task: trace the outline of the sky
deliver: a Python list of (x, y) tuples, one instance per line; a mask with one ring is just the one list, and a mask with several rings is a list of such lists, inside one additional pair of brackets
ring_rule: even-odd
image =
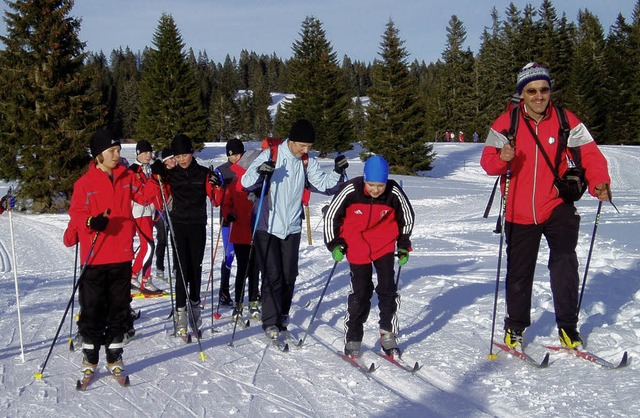
[[(405, 43), (410, 62), (415, 59), (429, 63), (440, 59), (446, 43), (446, 29), (451, 15), (456, 15), (463, 23), (467, 32), (466, 47), (477, 53), (483, 28), (490, 25), (490, 12), (494, 5), (502, 17), (511, 1), (505, 0), (403, 0), (187, 0), (76, 0), (72, 15), (82, 18), (80, 38), (87, 43), (87, 51), (102, 51), (108, 56), (113, 49), (129, 47), (134, 53), (152, 45), (153, 34), (163, 12), (172, 15), (187, 47), (193, 48), (194, 52), (206, 51), (209, 58), (221, 63), (227, 54), (237, 58), (243, 49), (261, 54), (274, 54), (285, 59), (291, 57), (291, 45), (298, 39), (301, 25), (306, 16), (314, 16), (320, 20), (339, 61), (346, 54), (354, 60), (370, 62), (377, 58), (381, 39), (387, 22), (391, 18)], [(560, 17), (564, 11), (570, 21), (576, 21), (579, 9), (586, 9), (598, 16), (606, 34), (620, 12), (630, 22), (635, 0), (555, 0), (554, 5)], [(543, 0), (527, 2), (514, 1), (521, 11), (528, 2), (538, 8)], [(5, 33), (5, 24), (3, 20), (0, 33)]]
[[(333, 261), (322, 240), (321, 209), (331, 197), (313, 193), (310, 204), (312, 244), (308, 244), (305, 230), (300, 249), (299, 275), (293, 299), (290, 330), (300, 339), (309, 330), (304, 347), (283, 353), (266, 345), (260, 325), (253, 321), (248, 329), (237, 328), (233, 346), (229, 346), (233, 329), (230, 309), (221, 308), (218, 321), (211, 316), (217, 298), (209, 298), (208, 276), (217, 294), (222, 253), (218, 251), (211, 277), (213, 237), (218, 234), (218, 208), (211, 212), (203, 268), (203, 334), (200, 345), (172, 337), (171, 298), (133, 299), (132, 305), (142, 316), (135, 322), (136, 336), (124, 349), (124, 359), (132, 387), (122, 389), (107, 374), (102, 349), (98, 377), (83, 394), (74, 389), (80, 374), (81, 352), (69, 350), (68, 339), (76, 330), (71, 313), (62, 321), (73, 287), (75, 249), (63, 246), (62, 235), (69, 219), (67, 213), (38, 215), (19, 211), (0, 214), (0, 416), (5, 417), (267, 417), (477, 418), (492, 417), (633, 417), (640, 411), (640, 260), (640, 202), (638, 198), (640, 147), (601, 146), (609, 162), (614, 200), (621, 213), (608, 204), (602, 206), (588, 274), (584, 275), (598, 202), (587, 194), (575, 205), (582, 218), (577, 249), (580, 278), (587, 280), (578, 323), (588, 350), (617, 365), (626, 350), (630, 359), (627, 368), (613, 371), (579, 358), (545, 349), (546, 345), (558, 346), (547, 266), (549, 251), (543, 238), (536, 270), (531, 308), (532, 324), (525, 332), (525, 350), (539, 362), (548, 351), (550, 358), (549, 367), (539, 370), (494, 347), (495, 360), (489, 359), (492, 323), (495, 317), (495, 340), (503, 338), (505, 256), (498, 276), (499, 235), (493, 233), (500, 204), (497, 195), (488, 219), (482, 216), (495, 180), (478, 165), (483, 144), (435, 143), (437, 155), (433, 170), (422, 176), (390, 176), (402, 185), (414, 208), (416, 221), (411, 235), (413, 251), (398, 277), (401, 299), (398, 317), (401, 331), (398, 342), (408, 363), (420, 362), (422, 369), (412, 375), (379, 357), (377, 297), (364, 328), (364, 361), (376, 363), (377, 371), (366, 375), (335, 354), (345, 346), (343, 322), (349, 290), (349, 263), (341, 261), (329, 280)], [(195, 156), (203, 166), (225, 162), (223, 143), (211, 143)], [(347, 153), (349, 178), (362, 174), (358, 146)], [(59, 324), (62, 330), (40, 380), (33, 375), (41, 371)], [(124, 144), (123, 155), (131, 162), (135, 157), (135, 144)], [(325, 171), (333, 168), (333, 158), (318, 158)], [(19, 294), (21, 327), (18, 322), (16, 290)], [(10, 184), (0, 181), (0, 196)], [(169, 289), (168, 282), (155, 281), (160, 288)], [(246, 143), (247, 150), (258, 147), (259, 143)], [(20, 331), (25, 352), (22, 360)]]

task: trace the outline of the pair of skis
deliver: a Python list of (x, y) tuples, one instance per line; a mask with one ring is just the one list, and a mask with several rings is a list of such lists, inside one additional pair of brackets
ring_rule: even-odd
[[(413, 364), (405, 361), (398, 355), (388, 355), (384, 353), (375, 353), (380, 357), (397, 367), (409, 373), (415, 373), (420, 370), (422, 366), (417, 361)], [(340, 351), (337, 353), (341, 358), (362, 371), (367, 374), (375, 372), (378, 368), (375, 362), (367, 363), (361, 355), (356, 357), (348, 355)]]
[[(546, 349), (557, 352), (561, 352), (562, 351), (591, 362), (595, 363), (608, 369), (619, 369), (625, 367), (628, 362), (628, 353), (625, 351), (620, 361), (616, 364), (608, 361), (588, 351), (560, 346), (546, 346)], [(517, 350), (502, 343), (496, 342), (494, 340), (494, 345), (502, 350), (511, 354), (515, 357), (523, 360), (534, 367), (541, 368), (546, 368), (549, 363), (549, 353), (546, 353), (542, 361), (540, 362), (534, 359), (522, 350)]]
[[(88, 370), (84, 372), (82, 379), (77, 380), (76, 385), (76, 390), (81, 391), (85, 391), (90, 384), (96, 377), (96, 372), (94, 371)], [(118, 384), (123, 387), (127, 387), (130, 386), (130, 380), (128, 375), (118, 369), (117, 371), (110, 372), (111, 375)]]

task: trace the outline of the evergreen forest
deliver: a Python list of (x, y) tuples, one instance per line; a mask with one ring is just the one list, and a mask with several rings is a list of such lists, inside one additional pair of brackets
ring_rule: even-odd
[[(574, 21), (559, 13), (551, 0), (519, 7), (513, 2), (504, 11), (490, 10), (477, 54), (464, 46), (467, 37), (464, 23), (454, 14), (448, 19), (446, 44), (437, 62), (409, 61), (402, 34), (391, 18), (380, 31), (379, 56), (372, 62), (355, 61), (346, 56), (338, 57), (320, 19), (308, 15), (301, 24), (297, 39), (291, 39), (292, 56), (286, 59), (242, 49), (237, 57), (227, 55), (222, 63), (210, 59), (205, 51), (194, 51), (184, 42), (171, 14), (160, 15), (151, 43), (142, 52), (119, 48), (108, 52), (87, 51), (79, 37), (80, 21), (72, 17), (73, 0), (6, 0), (6, 35), (0, 38), (0, 179), (17, 184), (20, 198), (28, 199), (33, 212), (56, 212), (66, 209), (75, 180), (83, 173), (90, 159), (87, 149), (93, 131), (108, 126), (127, 143), (146, 138), (157, 151), (168, 145), (175, 134), (186, 133), (200, 149), (203, 143), (238, 138), (249, 142), (270, 136), (286, 138), (290, 124), (301, 116), (312, 121), (318, 136), (313, 149), (322, 156), (351, 149), (354, 142), (363, 145), (362, 158), (375, 153), (386, 157), (393, 173), (414, 175), (431, 169), (437, 162), (431, 143), (443, 140), (446, 132), (465, 133), (464, 141), (471, 141), (475, 132), (482, 140), (493, 120), (502, 112), (515, 92), (517, 71), (528, 62), (536, 61), (550, 69), (554, 102), (574, 112), (583, 121), (599, 144), (640, 144), (640, 0), (636, 1), (631, 17), (619, 14), (614, 24), (605, 30), (596, 16), (582, 9)], [(269, 110), (275, 92), (288, 94), (293, 99), (281, 101), (275, 117)]]

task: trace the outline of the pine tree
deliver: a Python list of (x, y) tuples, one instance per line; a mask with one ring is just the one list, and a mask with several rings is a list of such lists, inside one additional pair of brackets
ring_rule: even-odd
[(323, 156), (332, 151), (345, 151), (351, 148), (352, 132), (348, 116), (350, 100), (346, 90), (335, 52), (326, 38), (325, 32), (320, 21), (313, 17), (307, 17), (303, 22), (300, 34), (301, 39), (293, 43), (293, 57), (288, 63), (288, 69), (291, 76), (290, 85), (290, 92), (295, 94), (296, 98), (281, 111), (282, 115), (278, 114), (279, 126), (290, 126), (296, 119), (305, 118), (311, 122), (316, 132), (316, 140), (313, 147)]
[(206, 132), (206, 114), (201, 104), (200, 93), (193, 68), (183, 51), (184, 43), (171, 15), (162, 14), (153, 39), (154, 48), (149, 49), (144, 56), (140, 93), (140, 106), (137, 124), (137, 133), (140, 139), (148, 139), (156, 150), (167, 145), (176, 134), (186, 134), (192, 138), (196, 149), (200, 148)]
[(113, 51), (111, 55), (111, 63), (113, 83), (113, 88), (115, 91), (115, 102), (113, 112), (113, 130), (118, 133), (123, 138), (133, 138), (137, 137), (136, 130), (136, 123), (140, 106), (140, 69), (139, 67), (140, 57), (135, 55), (128, 47), (124, 51), (121, 49)]
[(387, 23), (380, 49), (381, 60), (374, 61), (372, 75), (372, 85), (369, 92), (370, 103), (367, 109), (366, 138), (362, 143), (365, 149), (364, 156), (375, 154), (383, 156), (389, 164), (391, 171), (398, 174), (414, 174), (419, 171), (430, 170), (434, 155), (431, 144), (427, 144), (424, 122), (425, 116), (423, 105), (416, 92), (415, 83), (410, 77), (406, 59), (408, 55), (391, 18)]
[(20, 196), (33, 199), (33, 212), (56, 211), (66, 207), (74, 184), (89, 160), (87, 149), (90, 136), (101, 125), (106, 112), (99, 102), (101, 91), (91, 80), (99, 78), (92, 68), (83, 66), (83, 45), (78, 37), (80, 22), (70, 16), (73, 0), (43, 0), (38, 2), (18, 0), (6, 3), (11, 10), (4, 12), (8, 35), (0, 37), (6, 48), (0, 52), (0, 105), (2, 109), (0, 149), (0, 177), (20, 182)]
[(605, 50), (605, 63), (607, 67), (607, 71), (610, 76), (606, 87), (607, 97), (606, 104), (607, 118), (603, 140), (608, 143), (630, 143), (637, 139), (640, 143), (640, 135), (633, 135), (639, 133), (634, 127), (634, 102), (632, 84), (628, 80), (639, 79), (634, 74), (633, 60), (629, 59), (631, 29), (622, 15), (619, 15), (607, 38), (607, 46)]
[(578, 18), (578, 25), (575, 42), (575, 51), (571, 64), (572, 68), (570, 82), (568, 87), (570, 100), (567, 107), (577, 115), (589, 128), (590, 133), (597, 139), (602, 138), (607, 110), (605, 106), (606, 101), (605, 88), (608, 78), (605, 62), (604, 48), (605, 42), (602, 27), (597, 17), (587, 11), (580, 11)]

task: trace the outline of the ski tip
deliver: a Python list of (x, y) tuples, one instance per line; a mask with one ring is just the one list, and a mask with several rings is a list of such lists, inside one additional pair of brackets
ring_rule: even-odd
[(366, 371), (368, 373), (372, 373), (376, 371), (378, 369), (373, 361)]
[(416, 361), (411, 371), (413, 373), (417, 372), (418, 371), (422, 368), (422, 365), (418, 364), (420, 363)]
[(41, 380), (42, 380), (43, 376), (43, 374), (39, 372), (37, 373), (35, 373), (34, 376), (36, 379)]
[(541, 368), (545, 368), (548, 366), (549, 362), (549, 353), (545, 353), (545, 356), (539, 366)]
[(628, 353), (625, 351), (622, 358), (620, 362), (615, 368), (622, 368), (626, 366), (628, 362)]
[(303, 346), (304, 342), (303, 338), (302, 340), (301, 338), (296, 345), (297, 347), (301, 348)]
[(130, 386), (130, 379), (128, 375), (127, 375), (124, 381), (124, 386), (126, 387)]
[(285, 343), (282, 350), (284, 352), (289, 352), (289, 344), (287, 343)]

